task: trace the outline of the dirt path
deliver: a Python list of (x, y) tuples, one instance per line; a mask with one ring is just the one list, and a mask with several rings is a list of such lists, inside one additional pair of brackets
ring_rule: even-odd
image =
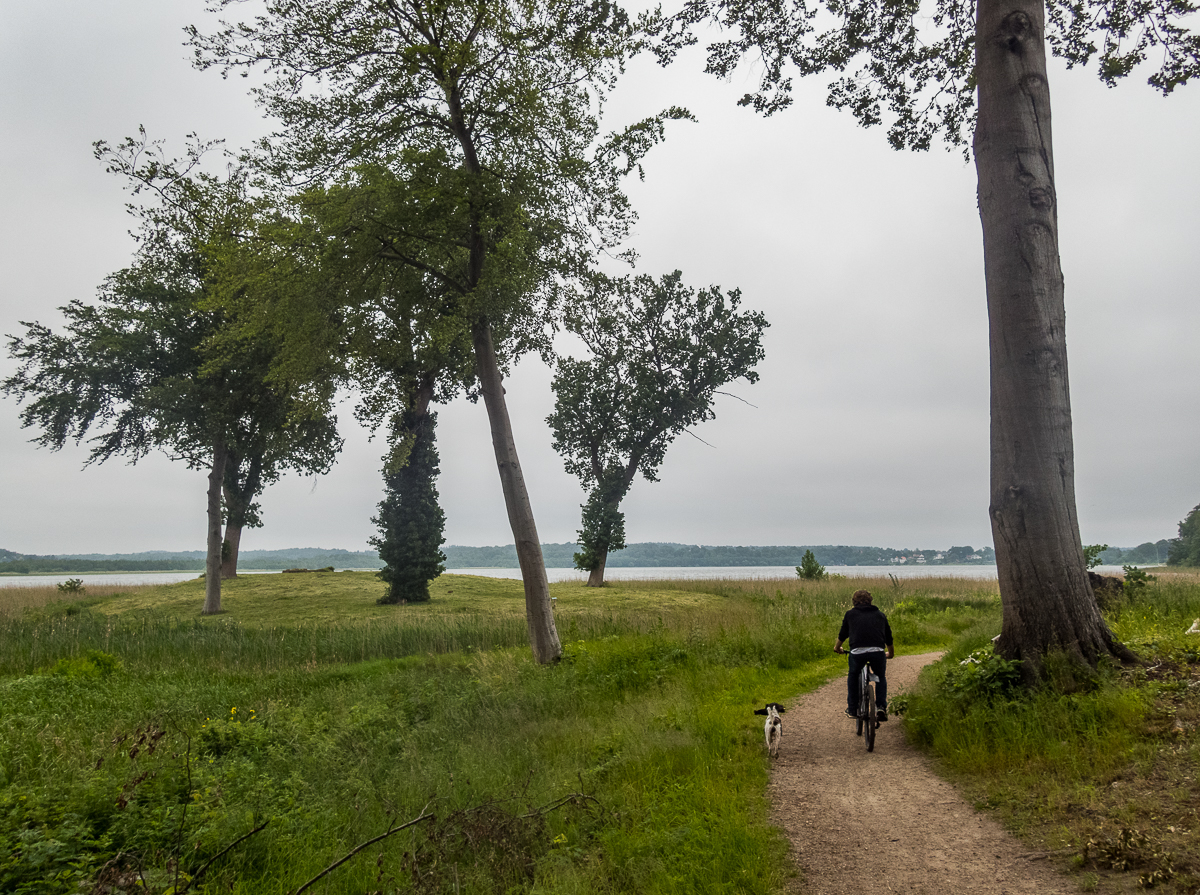
[[(838, 678), (806, 697), (784, 715), (784, 737), (771, 777), (772, 820), (790, 835), (794, 861), (804, 871), (794, 890), (805, 895), (861, 895), (864, 881), (855, 874), (869, 860), (875, 868), (868, 891), (883, 893), (920, 893), (930, 895), (996, 895), (1077, 893), (1078, 888), (960, 798), (952, 786), (933, 774), (925, 757), (907, 745), (897, 722), (890, 721), (879, 728), (874, 753), (868, 754), (852, 720), (845, 716), (845, 681)], [(888, 663), (888, 684), (892, 693), (912, 686), (921, 667), (937, 658), (938, 654), (899, 657)]]

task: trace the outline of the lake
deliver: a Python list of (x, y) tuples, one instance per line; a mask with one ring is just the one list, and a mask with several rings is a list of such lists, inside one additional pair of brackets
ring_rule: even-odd
[[(605, 574), (606, 580), (690, 579), (723, 578), (751, 579), (756, 578), (790, 578), (796, 575), (795, 566), (767, 567), (644, 567), (608, 568)], [(86, 583), (125, 585), (173, 583), (198, 578), (198, 572), (131, 572), (127, 573), (71, 573), (50, 575), (0, 576), (0, 587), (34, 587), (55, 585), (70, 578), (79, 577)], [(895, 576), (899, 578), (941, 577), (958, 577), (980, 579), (996, 579), (997, 573), (995, 565), (894, 565), (881, 566), (827, 566), (828, 573), (844, 575), (849, 578)], [(446, 573), (520, 579), (520, 570), (516, 568), (476, 568), (472, 569), (449, 569)], [(548, 578), (553, 582), (586, 580), (586, 573), (570, 568), (547, 568)], [(1123, 570), (1118, 566), (1099, 566), (1094, 570), (1101, 574), (1120, 575)], [(239, 574), (280, 574), (275, 571), (245, 570)]]

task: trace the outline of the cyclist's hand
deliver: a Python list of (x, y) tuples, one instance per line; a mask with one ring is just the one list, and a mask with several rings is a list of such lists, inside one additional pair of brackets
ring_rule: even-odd
[(845, 654), (847, 650), (845, 650), (839, 646), (840, 647), (835, 647), (835, 653), (840, 654)]

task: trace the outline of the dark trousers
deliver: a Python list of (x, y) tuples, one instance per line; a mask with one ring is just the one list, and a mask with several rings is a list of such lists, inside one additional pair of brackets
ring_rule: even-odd
[(878, 708), (882, 711), (886, 711), (887, 684), (886, 679), (886, 652), (871, 652), (858, 654), (850, 653), (849, 658), (848, 685), (848, 710), (857, 715), (859, 704), (859, 677), (864, 666), (869, 664), (879, 678), (876, 688), (876, 700)]

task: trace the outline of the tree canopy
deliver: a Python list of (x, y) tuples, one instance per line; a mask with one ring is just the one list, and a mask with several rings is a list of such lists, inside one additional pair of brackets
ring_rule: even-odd
[(679, 270), (656, 280), (648, 275), (618, 278), (597, 277), (589, 291), (580, 294), (567, 308), (564, 326), (582, 339), (591, 356), (581, 361), (567, 357), (558, 360), (553, 383), (556, 398), (554, 412), (547, 418), (554, 435), (554, 447), (563, 457), (567, 471), (577, 476), (590, 491), (579, 536), (582, 549), (574, 558), (578, 567), (595, 573), (589, 584), (600, 585), (608, 551), (624, 548), (624, 517), (618, 508), (639, 470), (648, 481), (655, 481), (668, 447), (679, 433), (714, 417), (713, 402), (719, 388), (737, 379), (758, 380), (754, 367), (764, 356), (760, 337), (768, 324), (761, 312), (739, 312), (740, 290), (725, 292), (715, 286), (698, 290), (684, 286)]
[(114, 149), (99, 143), (96, 154), (132, 183), (135, 194), (152, 196), (151, 201), (130, 207), (141, 222), (135, 263), (107, 278), (92, 305), (75, 299), (60, 310), (68, 323), (62, 335), (39, 323), (25, 323), (25, 336), (10, 336), (9, 352), (21, 365), (0, 387), (23, 404), (21, 424), (41, 430), (36, 442), (56, 450), (71, 440), (90, 444), (89, 464), (122, 455), (134, 463), (156, 448), (210, 474), (210, 541), (214, 524), (218, 538), (209, 547), (210, 611), (219, 611), (221, 494), (224, 490), (232, 526), (258, 523), (256, 496), (287, 468), (314, 474), (326, 471), (341, 445), (329, 408), (333, 383), (305, 383), (301, 389), (274, 376), (278, 340), (235, 334), (227, 313), (209, 302), (214, 288), (210, 253), (215, 242), (236, 241), (250, 212), (244, 171), (234, 169), (221, 179), (198, 170), (206, 146), (194, 144), (186, 166), (169, 159), (142, 137)]
[[(558, 0), (538, 4), (452, 0), (432, 6), (397, 0), (320, 0), (305, 4), (268, 0), (263, 14), (246, 23), (225, 24), (213, 35), (190, 34), (200, 68), (217, 67), (226, 74), (260, 66), (268, 78), (256, 98), (282, 128), (264, 145), (265, 164), (280, 180), (304, 189), (305, 213), (331, 220), (344, 211), (348, 214), (335, 239), (354, 239), (372, 265), (397, 266), (405, 283), (389, 323), (410, 332), (440, 332), (446, 346), (468, 337), (473, 361), (468, 389), (484, 399), (508, 514), (521, 560), (533, 652), (539, 661), (552, 661), (561, 654), (533, 517), (509, 422), (502, 381), (505, 365), (531, 349), (547, 350), (555, 306), (563, 284), (588, 272), (598, 251), (617, 251), (634, 218), (620, 183), (662, 134), (666, 120), (687, 115), (674, 108), (605, 136), (599, 126), (603, 102), (625, 60), (640, 45), (640, 27), (613, 4)], [(364, 317), (380, 318), (377, 290)], [(272, 315), (285, 321), (311, 319), (303, 313)], [(235, 5), (232, 0), (211, 3), (217, 12)], [(442, 375), (427, 365), (416, 373)]]
[(1171, 542), (1167, 561), (1169, 565), (1175, 565), (1189, 567), (1200, 567), (1200, 504), (1190, 511), (1183, 521), (1179, 522), (1179, 537)]

